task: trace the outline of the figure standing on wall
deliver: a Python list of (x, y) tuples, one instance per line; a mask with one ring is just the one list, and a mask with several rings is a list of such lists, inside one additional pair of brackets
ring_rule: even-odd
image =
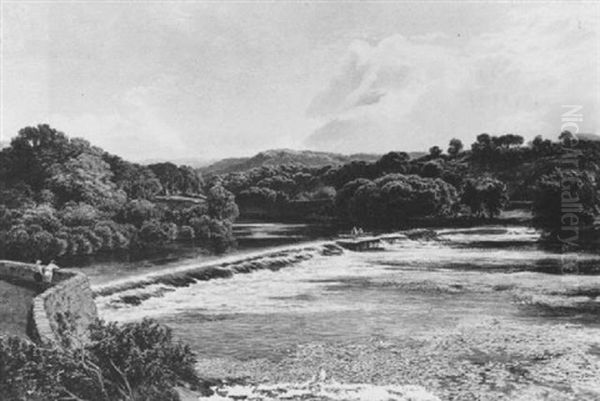
[(44, 269), (44, 275), (43, 273), (44, 282), (48, 284), (52, 283), (53, 277), (54, 272), (60, 268), (56, 265), (54, 260), (52, 260)]
[(36, 282), (42, 282), (43, 278), (44, 270), (44, 266), (42, 265), (42, 261), (38, 259), (36, 262), (36, 271), (34, 274), (34, 278)]

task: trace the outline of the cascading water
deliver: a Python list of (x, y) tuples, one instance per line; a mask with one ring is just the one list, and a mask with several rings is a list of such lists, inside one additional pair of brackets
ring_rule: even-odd
[[(535, 231), (522, 227), (490, 227), (474, 229), (438, 229), (436, 239), (405, 238), (387, 243), (373, 252), (325, 253), (327, 241), (278, 248), (242, 256), (230, 256), (214, 262), (188, 265), (95, 288), (101, 315), (108, 320), (129, 321), (149, 315), (172, 327), (177, 335), (190, 344), (199, 357), (198, 370), (203, 376), (245, 378), (245, 383), (220, 387), (211, 400), (249, 399), (332, 400), (426, 400), (443, 399), (520, 400), (539, 399), (545, 393), (557, 400), (586, 399), (584, 394), (600, 394), (596, 381), (600, 373), (597, 353), (599, 303), (596, 297), (600, 284), (598, 275), (559, 274), (563, 263), (575, 263), (583, 273), (600, 265), (599, 254), (554, 254), (539, 248)], [(314, 381), (315, 371), (325, 370), (332, 379)]]

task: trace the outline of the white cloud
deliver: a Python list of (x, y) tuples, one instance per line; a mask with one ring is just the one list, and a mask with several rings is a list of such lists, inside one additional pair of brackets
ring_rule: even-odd
[(567, 103), (584, 104), (586, 131), (597, 130), (597, 94), (600, 87), (598, 48), (598, 16), (587, 8), (567, 4), (555, 7), (516, 8), (507, 15), (502, 30), (471, 37), (465, 41), (456, 40), (443, 33), (433, 33), (411, 37), (396, 35), (385, 38), (375, 45), (357, 41), (351, 45), (338, 72), (325, 90), (315, 96), (307, 112), (310, 117), (319, 118), (324, 122), (306, 141), (309, 147), (331, 150), (360, 151), (385, 151), (390, 149), (421, 150), (436, 144), (441, 145), (454, 136), (469, 142), (480, 132), (500, 133), (512, 132), (531, 137), (537, 134), (552, 136), (559, 132), (560, 105)]
[(132, 160), (141, 160), (151, 158), (160, 158), (167, 154), (175, 154), (184, 156), (192, 156), (185, 144), (180, 133), (161, 118), (159, 106), (153, 104), (153, 100), (160, 91), (159, 87), (136, 87), (126, 91), (120, 102), (115, 105), (115, 111), (110, 113), (88, 113), (72, 115), (64, 114), (52, 114), (48, 120), (52, 126), (58, 127), (73, 137), (84, 137), (93, 144), (101, 147), (110, 152)]

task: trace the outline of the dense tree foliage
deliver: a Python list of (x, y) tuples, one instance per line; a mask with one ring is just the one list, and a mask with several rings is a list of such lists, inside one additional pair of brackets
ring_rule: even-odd
[(188, 166), (176, 166), (175, 164), (168, 162), (163, 163), (150, 164), (148, 167), (155, 175), (158, 179), (161, 185), (161, 190), (159, 191), (165, 195), (183, 194), (190, 195), (199, 193), (203, 186), (203, 182), (202, 178), (198, 172)]
[(464, 146), (461, 140), (454, 138), (450, 140), (449, 145), (447, 152), (450, 156), (456, 156), (461, 152), (462, 152)]
[(179, 397), (175, 390), (176, 386), (185, 385), (198, 389), (205, 387), (194, 371), (195, 357), (190, 348), (175, 341), (170, 329), (147, 319), (142, 321), (123, 325), (99, 323), (91, 327), (91, 341), (82, 348), (69, 349), (41, 347), (15, 337), (0, 338), (0, 392), (3, 400), (10, 401), (28, 400), (35, 401), (58, 400), (121, 401), (159, 401), (168, 400), (177, 401)]
[[(458, 195), (458, 202), (452, 201), (449, 209), (457, 216), (471, 216), (484, 219), (497, 217), (510, 200), (533, 201), (538, 181), (558, 167), (567, 153), (577, 147), (579, 168), (591, 172), (598, 171), (597, 163), (600, 159), (600, 143), (580, 140), (566, 131), (560, 135), (560, 141), (553, 141), (537, 136), (530, 144), (525, 144), (522, 136), (511, 134), (496, 136), (484, 134), (479, 135), (469, 149), (465, 150), (462, 141), (455, 138), (449, 141), (446, 154), (437, 146), (432, 147), (429, 153), (421, 157), (412, 159), (405, 152), (389, 152), (375, 162), (355, 161), (343, 165), (320, 168), (309, 168), (298, 166), (260, 167), (243, 172), (221, 175), (219, 179), (235, 196), (242, 215), (260, 210), (266, 216), (285, 217), (285, 212), (299, 208), (299, 202), (315, 201), (316, 206), (329, 199), (334, 199), (330, 208), (321, 209), (332, 214), (324, 217), (335, 218), (349, 224), (367, 223), (372, 226), (395, 224), (403, 220), (406, 214), (397, 209), (387, 209), (389, 219), (381, 218), (380, 213), (382, 209), (376, 199), (381, 196), (381, 190), (375, 182), (386, 175), (395, 174), (438, 180), (450, 185)], [(370, 183), (358, 192), (356, 201), (364, 208), (365, 217), (358, 217), (358, 208), (353, 212), (349, 205), (357, 189), (366, 183)], [(427, 214), (418, 210), (412, 217), (419, 217)]]
[[(111, 155), (81, 139), (71, 138), (46, 125), (23, 128), (9, 146), (0, 151), (0, 257), (29, 261), (137, 249), (155, 249), (180, 238), (221, 251), (233, 244), (231, 225), (238, 214), (233, 195), (221, 186), (206, 189), (200, 174), (189, 167), (163, 163), (146, 166), (128, 162), (116, 156)], [(199, 196), (204, 194), (205, 190), (209, 193), (205, 205), (179, 208), (163, 202), (158, 203), (155, 198), (159, 194)], [(201, 225), (195, 219), (206, 216)], [(189, 233), (192, 226), (199, 232)]]
[(464, 183), (461, 202), (468, 207), (473, 215), (480, 217), (497, 217), (508, 201), (506, 186), (504, 183), (496, 179), (488, 177), (481, 177), (479, 178), (469, 179)]
[(541, 177), (536, 187), (533, 209), (534, 217), (533, 223), (537, 228), (542, 229), (548, 239), (555, 241), (560, 241), (567, 246), (575, 247), (590, 238), (582, 238), (594, 230), (592, 225), (600, 212), (600, 187), (598, 183), (598, 176), (589, 171), (570, 169), (561, 170), (557, 169), (551, 173)]
[(339, 193), (336, 200), (340, 213), (354, 223), (368, 227), (399, 227), (408, 222), (410, 217), (434, 216), (450, 215), (454, 210), (458, 199), (455, 187), (439, 179), (422, 178), (415, 175), (389, 174), (372, 181), (364, 179), (354, 180), (345, 185)]
[[(429, 153), (414, 159), (404, 152), (391, 151), (373, 162), (357, 161), (335, 166), (313, 167), (297, 164), (255, 167), (245, 171), (207, 177), (206, 181), (193, 169), (168, 163), (157, 163), (147, 166), (130, 163), (76, 138), (71, 139), (46, 125), (24, 128), (0, 154), (0, 242), (4, 256), (22, 259), (86, 254), (101, 251), (148, 248), (177, 239), (205, 245), (221, 252), (233, 244), (232, 223), (239, 214), (246, 217), (315, 219), (380, 227), (403, 224), (409, 219), (452, 214), (456, 217), (496, 218), (509, 200), (528, 201), (542, 198), (539, 194), (550, 190), (553, 173), (571, 153), (576, 152), (577, 169), (598, 180), (600, 143), (581, 139), (568, 132), (561, 133), (559, 142), (537, 137), (525, 146), (522, 136), (511, 134), (496, 136), (481, 133), (467, 150), (459, 139), (450, 140), (445, 154), (440, 146), (432, 146)], [(192, 206), (174, 207), (158, 201), (159, 195), (168, 198), (173, 195), (205, 196), (206, 201)], [(541, 228), (552, 230), (543, 214), (551, 208), (536, 201), (537, 225)], [(396, 176), (393, 184), (381, 186), (382, 179)]]

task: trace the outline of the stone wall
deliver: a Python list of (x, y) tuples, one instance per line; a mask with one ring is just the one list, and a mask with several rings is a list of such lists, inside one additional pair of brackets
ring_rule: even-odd
[[(74, 346), (86, 341), (88, 337), (88, 326), (97, 319), (97, 312), (92, 293), (87, 276), (80, 273), (65, 271), (59, 271), (54, 274), (53, 283), (50, 287), (43, 290), (34, 298), (31, 319), (32, 336), (35, 340), (45, 344), (53, 345)], [(27, 286), (40, 286), (39, 282), (35, 281), (34, 275), (38, 271), (34, 265), (9, 261), (0, 261), (0, 279)]]
[(35, 280), (34, 275), (37, 271), (35, 265), (24, 263), (4, 260), (0, 260), (0, 279), (11, 282), (15, 283), (28, 284), (35, 284)]

